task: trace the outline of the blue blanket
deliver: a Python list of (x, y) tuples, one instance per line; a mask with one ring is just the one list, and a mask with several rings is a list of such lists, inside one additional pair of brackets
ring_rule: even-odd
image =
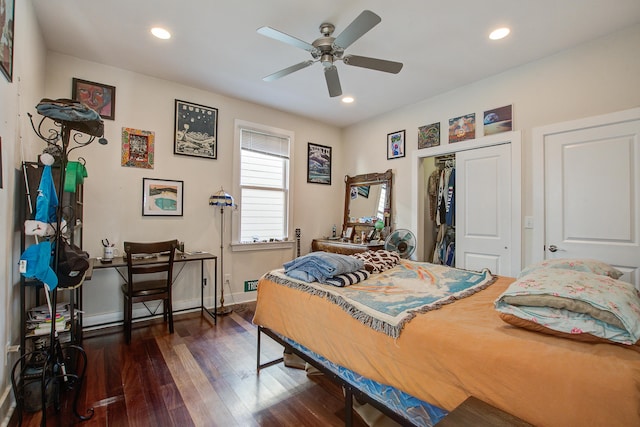
[(282, 270), (275, 270), (265, 275), (268, 280), (325, 298), (341, 307), (345, 311), (364, 324), (395, 338), (399, 336), (405, 324), (418, 314), (438, 309), (444, 305), (469, 296), (491, 285), (497, 279), (487, 269), (479, 272), (453, 268), (446, 266), (406, 260), (402, 260), (397, 266), (382, 273), (371, 275), (367, 280), (345, 287), (338, 287), (315, 283), (307, 283), (284, 274)]
[(317, 281), (324, 284), (328, 278), (342, 274), (351, 273), (363, 268), (364, 262), (351, 256), (318, 251), (310, 253), (283, 264), (285, 275), (306, 282), (312, 282)]

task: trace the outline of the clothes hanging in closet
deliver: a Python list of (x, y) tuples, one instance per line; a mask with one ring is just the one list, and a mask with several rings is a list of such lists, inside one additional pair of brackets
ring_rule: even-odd
[(429, 202), (429, 212), (431, 221), (435, 221), (436, 217), (439, 185), (440, 175), (441, 171), (436, 169), (430, 174), (428, 181), (427, 189)]
[(435, 204), (435, 220), (438, 230), (432, 263), (443, 264), (451, 266), (455, 265), (455, 168), (449, 165), (442, 169), (435, 172), (430, 178), (437, 174), (438, 178), (437, 193), (437, 199)]

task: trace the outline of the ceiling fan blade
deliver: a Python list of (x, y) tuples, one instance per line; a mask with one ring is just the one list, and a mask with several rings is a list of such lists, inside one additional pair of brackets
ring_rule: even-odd
[(316, 61), (308, 60), (291, 66), (276, 72), (267, 76), (262, 79), (265, 81), (272, 81), (278, 79), (294, 72), (300, 70), (309, 66)]
[(334, 97), (339, 96), (342, 94), (341, 84), (340, 83), (337, 69), (334, 64), (330, 66), (325, 68), (324, 71), (328, 89), (330, 97)]
[(370, 30), (381, 21), (380, 17), (374, 13), (368, 10), (364, 10), (361, 14), (344, 29), (335, 39), (333, 44), (341, 49), (345, 49)]
[(348, 65), (371, 69), (395, 74), (399, 73), (403, 66), (403, 64), (398, 62), (391, 61), (368, 57), (359, 56), (355, 55), (347, 55), (343, 58), (343, 62)]
[(317, 49), (313, 45), (297, 38), (270, 27), (265, 26), (258, 29), (257, 32), (260, 34), (296, 47), (303, 49), (309, 52), (313, 52)]

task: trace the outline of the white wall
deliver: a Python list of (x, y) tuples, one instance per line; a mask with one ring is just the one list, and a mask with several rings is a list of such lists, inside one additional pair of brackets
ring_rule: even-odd
[(15, 16), (17, 21), (14, 27), (14, 56), (13, 83), (9, 83), (4, 77), (0, 75), (0, 136), (2, 140), (2, 163), (3, 187), (0, 191), (0, 240), (4, 256), (0, 257), (0, 307), (5, 307), (0, 324), (0, 350), (4, 358), (0, 366), (0, 424), (6, 423), (10, 407), (13, 401), (10, 382), (10, 370), (17, 357), (17, 353), (5, 354), (5, 346), (19, 344), (18, 314), (20, 282), (17, 264), (19, 257), (19, 239), (16, 230), (20, 227), (16, 220), (18, 208), (15, 204), (16, 184), (16, 170), (20, 167), (22, 151), (29, 157), (41, 150), (43, 145), (32, 133), (25, 112), (31, 110), (40, 99), (44, 89), (45, 53), (44, 43), (40, 34), (30, 2), (26, 1), (15, 1)]
[[(84, 247), (93, 256), (101, 256), (101, 239), (107, 238), (121, 250), (124, 240), (141, 241), (177, 238), (185, 242), (185, 250), (202, 250), (220, 255), (220, 212), (208, 205), (208, 197), (222, 186), (230, 193), (232, 187), (234, 118), (295, 131), (294, 162), (294, 226), (302, 229), (302, 251), (309, 252), (311, 238), (329, 234), (333, 223), (341, 223), (342, 197), (341, 174), (341, 133), (338, 128), (250, 103), (209, 92), (56, 53), (48, 52), (45, 97), (53, 98), (70, 97), (73, 77), (109, 84), (116, 87), (115, 121), (105, 120), (105, 136), (110, 143), (106, 146), (95, 143), (72, 152), (71, 159), (80, 156), (85, 158), (89, 176), (85, 181), (85, 220)], [(217, 108), (219, 112), (218, 133), (218, 151), (216, 160), (173, 155), (174, 102), (175, 98)], [(225, 304), (255, 299), (255, 292), (244, 293), (244, 281), (256, 279), (270, 269), (279, 267), (293, 256), (292, 249), (257, 252), (234, 252), (224, 250), (225, 274), (232, 274), (232, 291), (225, 287)], [(121, 281), (114, 270), (98, 270), (84, 286), (84, 307), (88, 324), (122, 318), (122, 303), (119, 290)], [(184, 205), (182, 217), (143, 217), (141, 213), (142, 180), (146, 177), (184, 181)], [(121, 167), (121, 129), (127, 127), (155, 132), (155, 163), (153, 169)], [(306, 159), (308, 142), (331, 146), (334, 150), (333, 185), (329, 186), (306, 183)], [(183, 272), (174, 289), (175, 308), (190, 307), (199, 301), (199, 266), (192, 262)], [(226, 213), (225, 242), (230, 242), (230, 215)], [(207, 263), (209, 280), (213, 278), (213, 263)], [(213, 303), (210, 292), (207, 306)]]
[[(398, 227), (411, 228), (411, 152), (417, 149), (417, 127), (437, 122), (441, 123), (441, 144), (447, 144), (448, 119), (476, 112), (476, 138), (483, 135), (481, 120), (483, 111), (513, 103), (514, 130), (523, 130), (523, 216), (533, 215), (532, 176), (532, 127), (627, 109), (640, 105), (640, 55), (636, 54), (640, 48), (640, 24), (606, 37), (531, 63), (407, 107), (349, 127), (344, 131), (345, 153), (346, 169), (350, 175), (360, 173), (393, 169), (395, 174), (394, 205), (395, 222)], [(386, 137), (388, 133), (406, 129), (406, 157), (386, 161)], [(528, 263), (533, 252), (531, 230), (523, 230), (523, 266)], [(605, 173), (609, 165), (604, 165), (600, 173)]]

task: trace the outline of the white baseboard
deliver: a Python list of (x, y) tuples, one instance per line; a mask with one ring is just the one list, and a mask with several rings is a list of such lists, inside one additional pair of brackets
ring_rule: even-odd
[(15, 403), (15, 398), (14, 400), (11, 386), (7, 386), (0, 397), (0, 414), (3, 414), (3, 418), (1, 421), (0, 426), (4, 427), (8, 426), (9, 422), (14, 411), (16, 406)]
[[(121, 325), (123, 321), (123, 311), (91, 315), (84, 314), (83, 323), (84, 328), (99, 328), (102, 326), (110, 326)], [(229, 295), (225, 295), (225, 306), (256, 301), (257, 292), (245, 292)], [(174, 301), (173, 305), (174, 311), (179, 310), (197, 310), (200, 306), (200, 298), (188, 300)], [(143, 306), (135, 307), (133, 314), (134, 322), (136, 317), (148, 316), (149, 312)], [(212, 297), (206, 297), (204, 303), (206, 308), (213, 309), (214, 303)], [(159, 303), (153, 301), (149, 303), (149, 307), (153, 309)], [(158, 312), (158, 316), (162, 315), (161, 308)]]

